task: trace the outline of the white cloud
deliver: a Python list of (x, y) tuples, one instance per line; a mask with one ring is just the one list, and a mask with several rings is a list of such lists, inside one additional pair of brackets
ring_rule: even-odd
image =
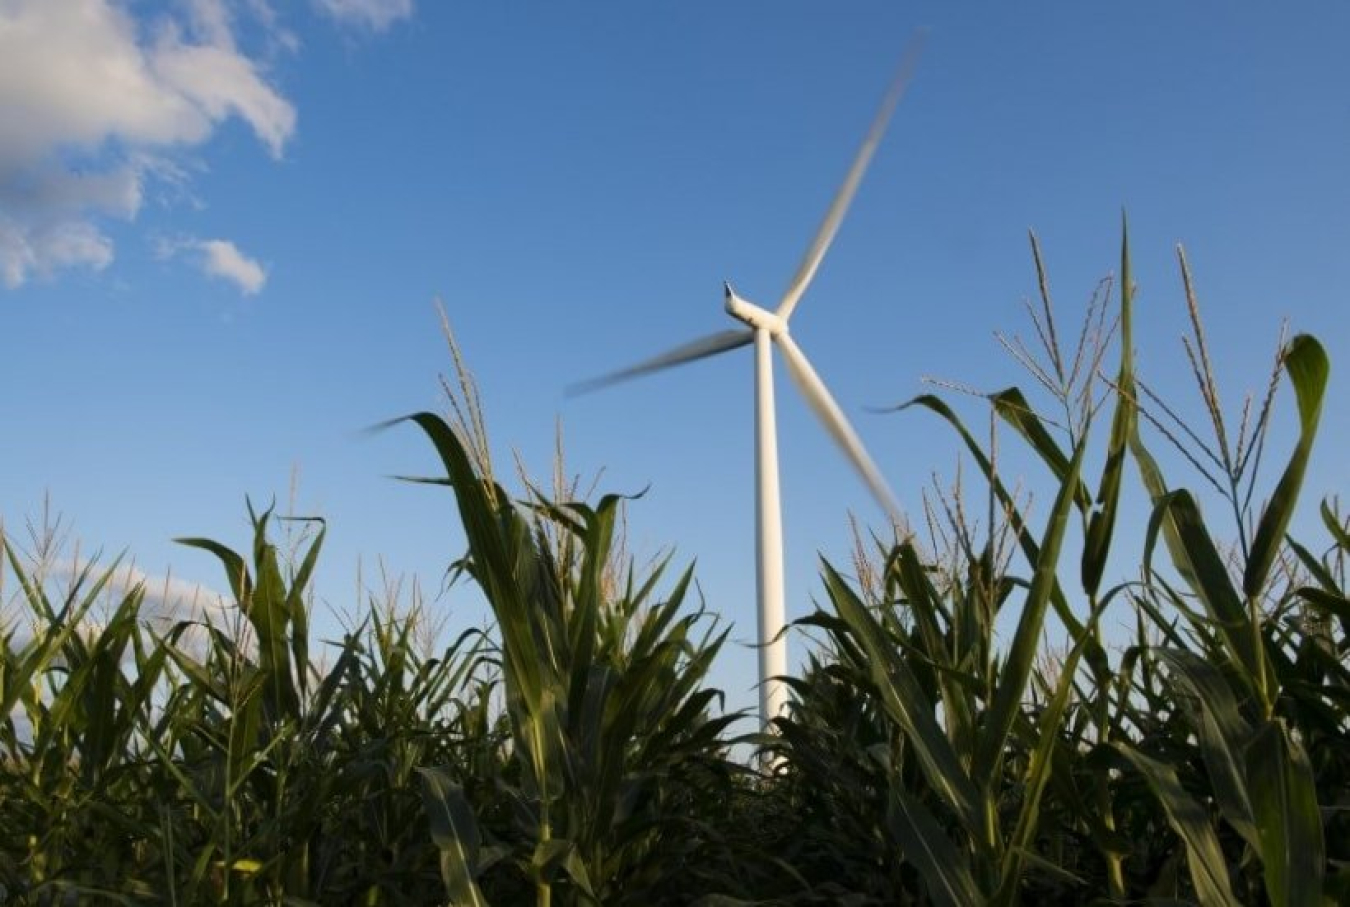
[(413, 0), (314, 0), (315, 5), (323, 12), (343, 24), (365, 27), (377, 32), (385, 30), (398, 20), (411, 17), (413, 13)]
[(294, 53), (300, 49), (300, 40), (293, 32), (282, 26), (280, 18), (269, 0), (243, 0), (249, 14), (262, 28), (273, 49)]
[[(168, 157), (206, 142), (220, 123), (235, 116), (247, 124), (275, 158), (295, 131), (295, 108), (267, 78), (260, 64), (236, 47), (234, 8), (223, 0), (185, 0), (183, 16), (138, 23), (125, 4), (111, 0), (0, 0), (0, 278), (12, 289), (33, 276), (75, 266), (105, 268), (115, 255), (112, 240), (99, 228), (103, 217), (135, 218), (140, 209), (147, 180), (174, 169)], [(234, 250), (239, 261), (222, 258), (221, 276), (245, 279), (241, 286), (261, 286), (261, 268), (236, 268), (248, 262)], [(262, 22), (269, 5), (255, 0), (241, 7)]]
[(233, 18), (230, 10), (224, 0), (187, 0), (190, 26), (203, 42), (216, 46), (234, 47), (233, 26)]
[(257, 261), (245, 255), (230, 241), (215, 239), (197, 242), (197, 247), (202, 253), (201, 266), (207, 274), (228, 280), (236, 284), (243, 293), (250, 295), (255, 294), (261, 290), (266, 280), (266, 272)]
[[(108, 578), (99, 600), (85, 617), (84, 624), (92, 630), (100, 628), (110, 606), (114, 606), (139, 586), (143, 595), (139, 615), (142, 620), (161, 626), (184, 620), (199, 621), (221, 627), (231, 615), (233, 598), (206, 585), (175, 578), (169, 575), (149, 575), (133, 564), (120, 564), (110, 570), (94, 561), (77, 557), (58, 557), (45, 562), (28, 564), (29, 577), (37, 586), (47, 589), (51, 597), (64, 600), (78, 580), (80, 589), (86, 593), (107, 573)], [(36, 617), (11, 600), (0, 614), (0, 625), (17, 630), (20, 644), (30, 638)]]
[[(178, 579), (168, 575), (149, 575), (132, 564), (122, 564), (110, 569), (88, 559), (58, 557), (42, 563), (28, 563), (28, 578), (55, 600), (64, 600), (78, 583), (80, 602), (106, 574), (107, 582), (77, 628), (85, 640), (93, 640), (102, 632), (113, 609), (139, 586), (142, 595), (138, 613), (139, 623), (162, 635), (187, 622), (173, 637), (176, 648), (201, 657), (209, 645), (210, 628), (225, 632), (239, 643), (247, 655), (255, 653), (254, 635), (235, 606), (233, 597), (203, 584)], [(36, 634), (45, 632), (50, 624), (17, 599), (0, 603), (0, 632), (12, 634), (9, 645), (19, 650), (30, 643)], [(22, 707), (10, 715), (17, 723), (27, 721)]]
[(172, 622), (185, 619), (200, 620), (217, 625), (227, 612), (231, 598), (207, 586), (167, 576), (149, 575), (133, 565), (121, 565), (114, 570), (109, 580), (108, 587), (112, 595), (122, 598), (138, 586), (143, 588), (142, 617), (150, 620)]
[(160, 258), (171, 258), (184, 255), (194, 262), (204, 274), (234, 283), (243, 294), (252, 295), (258, 293), (266, 283), (267, 272), (259, 262), (245, 254), (232, 241), (220, 239), (181, 238), (159, 242), (157, 253)]
[(89, 219), (91, 215), (106, 215), (133, 219), (142, 204), (141, 166), (127, 164), (98, 172), (77, 172), (52, 164), (41, 164), (12, 175), (7, 182), (0, 181), (0, 277), (10, 289), (21, 285), (30, 273), (48, 274), (62, 268), (78, 266), (102, 269), (113, 260), (113, 244)]
[(65, 267), (83, 266), (98, 270), (105, 268), (113, 259), (113, 243), (88, 221), (72, 220), (36, 228), (24, 225), (0, 214), (0, 272), (6, 285), (12, 289), (22, 284), (31, 272), (46, 274)]
[(204, 118), (206, 131), (231, 115), (238, 115), (249, 124), (275, 157), (280, 157), (285, 142), (294, 131), (296, 116), (293, 106), (261, 79), (251, 61), (228, 47), (184, 44), (174, 35), (155, 49), (155, 70), (163, 85), (170, 87), (194, 106), (195, 114)]

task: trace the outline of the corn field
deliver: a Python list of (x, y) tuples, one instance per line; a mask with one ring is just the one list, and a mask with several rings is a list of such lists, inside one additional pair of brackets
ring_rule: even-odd
[[(5, 622), (0, 628), (0, 904), (328, 905), (1177, 904), (1298, 906), (1350, 904), (1350, 525), (1334, 498), (1303, 493), (1330, 372), (1323, 346), (1306, 334), (1282, 341), (1273, 374), (1229, 431), (1184, 256), (1179, 261), (1193, 328), (1185, 346), (1209, 424), (1192, 427), (1137, 372), (1129, 241), (1122, 242), (1119, 272), (1090, 303), (1075, 343), (1062, 343), (1038, 246), (1032, 242), (1042, 299), (1030, 308), (1038, 345), (1004, 339), (1032, 384), (977, 396), (989, 428), (972, 428), (947, 394), (916, 397), (907, 416), (948, 426), (975, 478), (930, 494), (916, 534), (860, 539), (854, 564), (820, 563), (823, 604), (794, 630), (815, 641), (773, 735), (758, 734), (709, 681), (728, 631), (672, 557), (639, 567), (623, 548), (624, 497), (577, 495), (575, 485), (513, 494), (494, 475), (471, 384), (452, 387), (450, 414), (419, 413), (386, 428), (424, 433), (442, 470), (421, 482), (450, 488), (468, 550), (446, 553), (452, 574), (480, 589), (494, 618), (491, 628), (427, 647), (423, 612), (369, 600), (339, 642), (314, 639), (309, 591), (326, 530), (249, 507), (252, 535), (236, 547), (202, 537), (179, 540), (220, 565), (231, 599), (222, 619), (147, 620), (144, 587), (115, 591), (114, 567), (87, 566), (58, 590), (10, 534), (3, 542)], [(1018, 483), (1001, 471), (995, 429), (1032, 454), (1052, 479), (1052, 498), (1033, 509)], [(1292, 388), (1296, 420), (1286, 462), (1263, 464), (1277, 387)], [(1146, 527), (1119, 518), (1126, 494), (1149, 503)], [(1317, 514), (1310, 538), (1290, 537), (1296, 511)], [(299, 532), (289, 555), (277, 539), (284, 526)]]

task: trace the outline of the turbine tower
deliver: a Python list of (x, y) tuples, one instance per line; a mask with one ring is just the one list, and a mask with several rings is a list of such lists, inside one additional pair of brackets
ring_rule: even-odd
[(724, 310), (746, 326), (706, 336), (629, 367), (574, 386), (572, 392), (585, 392), (752, 344), (755, 348), (755, 425), (757, 568), (760, 718), (764, 731), (772, 730), (772, 719), (785, 713), (788, 687), (779, 679), (788, 673), (785, 622), (783, 544), (773, 378), (772, 349), (775, 344), (783, 356), (788, 373), (814, 413), (896, 525), (901, 522), (900, 509), (892, 492), (843, 412), (787, 329), (790, 317), (808, 287), (835, 236), (892, 115), (910, 79), (921, 43), (918, 35), (910, 43), (897, 73), (847, 174), (777, 308), (771, 312), (739, 296), (729, 284), (724, 284)]

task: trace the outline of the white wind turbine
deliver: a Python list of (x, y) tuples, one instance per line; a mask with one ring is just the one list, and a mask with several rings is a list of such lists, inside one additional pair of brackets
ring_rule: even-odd
[(910, 45), (864, 141), (776, 310), (770, 311), (743, 299), (724, 283), (726, 312), (746, 325), (700, 338), (630, 367), (574, 386), (572, 392), (584, 392), (754, 343), (755, 351), (757, 571), (760, 713), (763, 728), (770, 731), (772, 718), (783, 714), (787, 703), (787, 686), (779, 679), (787, 674), (783, 548), (771, 345), (776, 344), (783, 355), (788, 372), (812, 410), (896, 524), (902, 520), (896, 499), (846, 417), (788, 331), (789, 318), (808, 287), (835, 236), (890, 119), (910, 79), (918, 53), (918, 38)]

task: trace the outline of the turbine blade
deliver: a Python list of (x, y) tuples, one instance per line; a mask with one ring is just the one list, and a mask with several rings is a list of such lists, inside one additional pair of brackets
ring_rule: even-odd
[(754, 333), (751, 329), (732, 329), (700, 338), (627, 368), (571, 385), (567, 391), (569, 395), (587, 393), (626, 380), (714, 355), (749, 344), (753, 341)]
[(896, 526), (904, 526), (901, 509), (893, 493), (840, 408), (803, 353), (787, 333), (780, 333), (774, 339), (779, 343), (785, 358), (789, 374), (817, 417), (851, 463)]
[(923, 31), (918, 31), (910, 40), (896, 76), (890, 86), (853, 163), (826, 214), (780, 303), (776, 314), (785, 321), (789, 318), (814, 276), (837, 232), (885, 131), (889, 121), (912, 76), (923, 42)]

